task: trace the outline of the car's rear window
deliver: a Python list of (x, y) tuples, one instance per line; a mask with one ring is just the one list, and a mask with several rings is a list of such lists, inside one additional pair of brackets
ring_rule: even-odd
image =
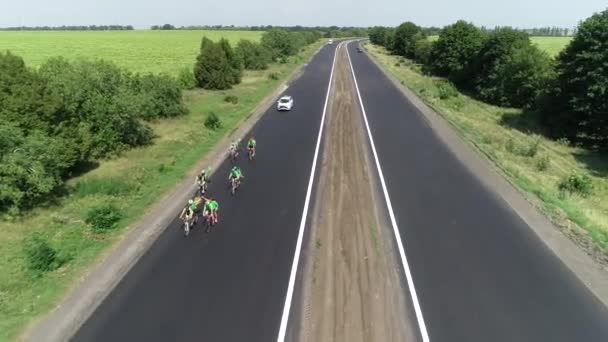
[(280, 99), (280, 102), (283, 103), (288, 103), (289, 101), (289, 99)]

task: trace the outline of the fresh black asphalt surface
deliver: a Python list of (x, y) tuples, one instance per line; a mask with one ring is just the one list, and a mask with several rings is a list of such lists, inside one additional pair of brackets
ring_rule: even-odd
[(294, 81), (284, 93), (294, 95), (295, 106), (291, 112), (277, 112), (272, 106), (252, 129), (258, 143), (258, 152), (254, 161), (249, 162), (243, 152), (238, 163), (242, 167), (245, 179), (239, 192), (232, 199), (227, 186), (227, 177), (230, 165), (226, 162), (214, 173), (209, 193), (217, 197), (220, 207), (220, 223), (208, 235), (196, 227), (187, 238), (183, 236), (178, 220), (174, 221), (75, 335), (72, 341), (147, 341), (271, 341), (277, 338), (307, 186), (336, 44), (325, 46), (311, 61), (300, 78)]
[(350, 43), (349, 50), (379, 158), (412, 274), (431, 342), (445, 341), (490, 342), (508, 341), (589, 342), (608, 341), (608, 311), (539, 239), (509, 206), (490, 189), (486, 188), (449, 150), (434, 133), (422, 115), (384, 75), (365, 54), (356, 52), (356, 43)]

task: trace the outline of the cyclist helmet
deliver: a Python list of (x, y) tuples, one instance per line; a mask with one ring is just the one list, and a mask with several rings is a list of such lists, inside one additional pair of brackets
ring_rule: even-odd
[(188, 202), (188, 204), (193, 204), (194, 202), (191, 198)]

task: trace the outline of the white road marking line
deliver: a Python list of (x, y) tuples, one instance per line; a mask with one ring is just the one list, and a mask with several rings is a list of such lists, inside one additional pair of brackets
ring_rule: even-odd
[(370, 143), (378, 173), (381, 181), (382, 188), (387, 205), (392, 227), (394, 232), (399, 252), (411, 295), (421, 335), (424, 342), (429, 342), (429, 338), (426, 326), (424, 321), (422, 311), (418, 299), (410, 269), (406, 256), (397, 224), (392, 207), (391, 201), (387, 189), (371, 132), (367, 118), (366, 113), (360, 92), (352, 63), (348, 49), (348, 43), (347, 43), (346, 50), (359, 101)]
[(279, 331), (277, 341), (280, 342), (284, 342), (285, 338), (288, 320), (290, 312), (298, 266), (300, 257), (303, 238), (309, 206), (312, 189), (320, 145), (322, 138), (324, 123), (333, 77), (334, 68), (338, 49), (344, 44), (340, 43), (335, 50), (328, 86), (326, 97), (321, 120), (313, 161), (311, 169), (311, 173), (308, 186), (298, 235), (293, 263), (289, 280), (287, 293)]

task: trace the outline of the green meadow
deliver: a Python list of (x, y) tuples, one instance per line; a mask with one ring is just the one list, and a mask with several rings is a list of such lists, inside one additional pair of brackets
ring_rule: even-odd
[(14, 54), (23, 57), (27, 65), (38, 66), (50, 57), (61, 56), (71, 59), (83, 58), (109, 60), (134, 72), (162, 72), (174, 75), (184, 67), (191, 67), (194, 63), (202, 37), (206, 36), (214, 41), (224, 37), (234, 44), (241, 39), (259, 41), (263, 33), (258, 31), (204, 31), (200, 30), (186, 31), (179, 30), (167, 31), (147, 31), (0, 31), (0, 51), (10, 50)]

